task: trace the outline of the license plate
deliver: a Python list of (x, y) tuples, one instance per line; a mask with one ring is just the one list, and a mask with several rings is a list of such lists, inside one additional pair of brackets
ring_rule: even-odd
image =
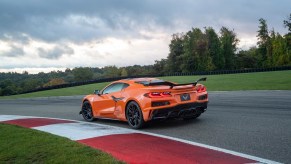
[(181, 95), (180, 96), (181, 101), (186, 101), (190, 100), (190, 94), (186, 93)]

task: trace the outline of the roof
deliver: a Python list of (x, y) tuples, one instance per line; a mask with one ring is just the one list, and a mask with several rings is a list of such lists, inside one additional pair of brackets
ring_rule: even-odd
[(145, 77), (147, 78), (133, 78), (118, 80), (121, 82), (145, 82), (158, 81), (162, 81), (160, 79), (156, 78), (149, 78)]
[(119, 80), (118, 82), (122, 82), (130, 84), (142, 84), (146, 86), (152, 83), (162, 83), (166, 81), (156, 78), (149, 78), (145, 77), (147, 78), (132, 78)]

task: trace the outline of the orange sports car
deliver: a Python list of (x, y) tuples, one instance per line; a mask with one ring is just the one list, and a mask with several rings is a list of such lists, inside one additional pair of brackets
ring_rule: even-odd
[(128, 123), (131, 127), (136, 129), (140, 128), (148, 121), (158, 119), (177, 118), (190, 119), (194, 119), (200, 116), (207, 108), (208, 98), (208, 94), (205, 86), (197, 83), (200, 81), (206, 81), (206, 78), (202, 78), (193, 83), (179, 84), (154, 78), (133, 78), (131, 79), (125, 79), (113, 82), (100, 91), (99, 90), (95, 90), (94, 94), (88, 95), (83, 98), (82, 107), (80, 113), (86, 121), (92, 121), (96, 118), (103, 118), (116, 119), (129, 122)]

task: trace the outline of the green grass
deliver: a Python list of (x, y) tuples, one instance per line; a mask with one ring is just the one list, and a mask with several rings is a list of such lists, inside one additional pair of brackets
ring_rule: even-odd
[[(161, 77), (161, 79), (172, 81), (179, 83), (184, 83), (193, 82), (200, 77), (207, 77), (207, 81), (202, 83), (206, 85), (209, 91), (222, 91), (245, 90), (291, 90), (291, 71), (290, 70), (286, 71), (281, 71), (267, 72), (253, 73), (231, 74), (218, 75), (192, 76), (177, 76)], [(53, 90), (37, 92), (33, 93), (19, 95), (7, 96), (0, 97), (0, 99), (30, 98), (35, 97), (63, 96), (78, 95), (84, 95), (92, 93), (96, 89), (101, 89), (109, 83), (99, 83), (97, 84), (93, 84), (74, 87)]]
[(65, 96), (80, 95), (84, 95), (89, 94), (94, 92), (94, 90), (103, 88), (104, 87), (108, 84), (110, 83), (108, 82), (104, 83), (99, 83), (86, 85), (73, 87), (57, 89), (44, 91), (30, 93), (17, 95), (9, 96), (0, 96), (0, 99), (5, 99), (26, 98), (42, 97), (59, 96)]
[(108, 154), (91, 148), (87, 146), (78, 143), (62, 137), (60, 137), (36, 130), (28, 129), (12, 125), (0, 124), (0, 163), (13, 163), (17, 164), (28, 163), (85, 163), (123, 163), (118, 161)]
[[(291, 71), (275, 71), (273, 72), (248, 73), (236, 74), (211, 75), (205, 76), (198, 76), (201, 77), (207, 77), (207, 81), (205, 82), (200, 82), (204, 84), (205, 84), (208, 90), (213, 91), (223, 91), (246, 90), (291, 90)], [(185, 83), (193, 81), (194, 81), (199, 78), (198, 77), (192, 76), (174, 76), (170, 77), (164, 77), (161, 79), (172, 81), (179, 83)]]

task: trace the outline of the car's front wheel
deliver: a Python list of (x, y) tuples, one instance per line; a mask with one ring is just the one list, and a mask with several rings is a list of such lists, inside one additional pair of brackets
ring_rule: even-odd
[(81, 113), (83, 117), (85, 120), (90, 122), (94, 120), (94, 118), (91, 105), (88, 101), (84, 101), (86, 102), (83, 102)]
[(136, 102), (132, 101), (127, 105), (126, 110), (126, 116), (128, 123), (131, 127), (135, 129), (139, 129), (142, 128), (145, 122), (144, 121), (142, 112), (139, 106)]

